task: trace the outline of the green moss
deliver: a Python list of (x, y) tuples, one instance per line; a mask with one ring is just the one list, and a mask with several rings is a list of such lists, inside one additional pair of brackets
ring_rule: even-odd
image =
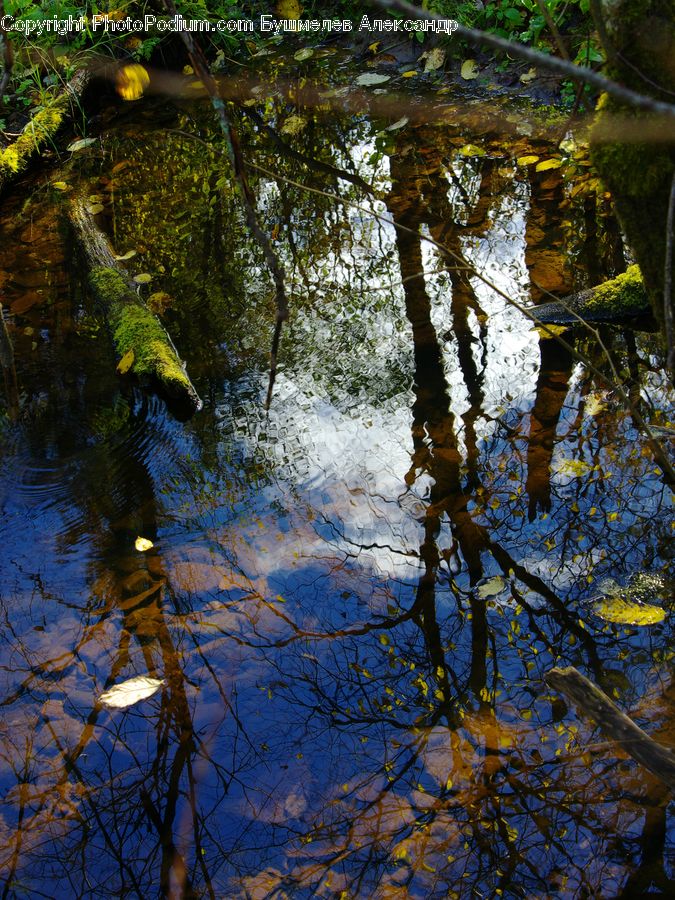
[(121, 357), (130, 350), (134, 351), (134, 361), (132, 371), (141, 378), (148, 377), (158, 379), (166, 388), (177, 387), (191, 388), (190, 382), (164, 330), (154, 315), (140, 305), (126, 305), (114, 315), (113, 338), (116, 350)]
[(89, 283), (97, 299), (107, 306), (124, 301), (130, 295), (130, 288), (121, 273), (112, 268), (104, 267), (92, 268), (89, 274)]
[(597, 315), (603, 313), (619, 316), (648, 308), (648, 301), (644, 286), (641, 272), (637, 265), (631, 265), (626, 272), (607, 282), (594, 288), (584, 306), (586, 313)]
[(53, 104), (40, 110), (35, 114), (19, 136), (11, 145), (0, 152), (0, 173), (17, 173), (25, 168), (31, 156), (38, 151), (44, 142), (54, 136), (63, 122), (65, 100), (59, 97)]

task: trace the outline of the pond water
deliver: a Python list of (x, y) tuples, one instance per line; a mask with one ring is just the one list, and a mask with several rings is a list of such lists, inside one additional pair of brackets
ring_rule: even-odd
[[(566, 338), (587, 363), (538, 333), (519, 308), (587, 286), (619, 271), (624, 261), (610, 200), (593, 177), (582, 145), (531, 111), (433, 93), (346, 93), (339, 80), (324, 80), (311, 108), (291, 105), (300, 78), (272, 91), (247, 83), (249, 116), (238, 122), (260, 213), (286, 271), (291, 305), (270, 409), (265, 409), (274, 302), (260, 251), (247, 234), (220, 138), (204, 101), (154, 99), (108, 111), (94, 143), (5, 202), (0, 219), (0, 286), (16, 357), (17, 405), (10, 386), (0, 401), (1, 787), (0, 847), (6, 897), (509, 897), (674, 895), (674, 811), (668, 790), (545, 685), (544, 676), (554, 665), (579, 667), (659, 740), (673, 745), (672, 618), (644, 627), (600, 619), (596, 599), (641, 574), (650, 601), (671, 610), (672, 495), (648, 444), (613, 390), (588, 367), (611, 374), (603, 345), (647, 420), (662, 428), (672, 421), (672, 398), (655, 335), (637, 331), (567, 332)], [(73, 190), (87, 192), (132, 275), (152, 275), (140, 289), (162, 316), (205, 403), (187, 423), (116, 374), (110, 340), (88, 298), (61, 217)], [(154, 679), (155, 693), (122, 709), (99, 702), (102, 692), (139, 675)]]

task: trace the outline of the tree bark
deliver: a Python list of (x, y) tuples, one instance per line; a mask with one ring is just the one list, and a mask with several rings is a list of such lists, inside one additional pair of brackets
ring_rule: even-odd
[(617, 742), (626, 752), (665, 783), (671, 790), (675, 790), (675, 752), (655, 741), (616, 706), (612, 700), (597, 686), (587, 679), (574, 667), (563, 668), (553, 668), (546, 674), (545, 679), (548, 685), (568, 697), (582, 714), (593, 720), (610, 739)]
[(157, 391), (169, 401), (173, 411), (182, 418), (188, 417), (202, 408), (202, 403), (169, 336), (155, 315), (149, 311), (139, 296), (133, 283), (115, 258), (108, 240), (95, 224), (84, 199), (78, 196), (70, 205), (69, 217), (87, 263), (89, 288), (105, 314), (111, 331), (115, 350), (121, 359), (132, 351), (133, 357), (129, 370), (136, 375), (141, 383)]
[(635, 318), (649, 313), (650, 305), (640, 269), (637, 265), (633, 265), (624, 273), (600, 285), (567, 296), (558, 301), (542, 304), (531, 309), (543, 324), (575, 325), (582, 319), (588, 323), (619, 321)]
[[(667, 140), (640, 143), (630, 138), (624, 142), (607, 137), (616, 131), (612, 123), (623, 117), (632, 126), (633, 138), (640, 130), (654, 132), (654, 114), (626, 106), (614, 97), (603, 95), (599, 104), (591, 144), (592, 160), (604, 182), (612, 193), (619, 220), (642, 273), (646, 291), (656, 318), (665, 329), (667, 310), (671, 316), (675, 305), (674, 282), (666, 277), (669, 199), (675, 172), (675, 145)], [(612, 4), (604, 3), (602, 37), (608, 60), (606, 73), (626, 87), (663, 101), (671, 101), (675, 82), (675, 0), (612, 0)]]

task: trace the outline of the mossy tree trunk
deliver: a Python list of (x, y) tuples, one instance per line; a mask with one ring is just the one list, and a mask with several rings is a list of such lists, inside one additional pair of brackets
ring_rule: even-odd
[(111, 331), (115, 349), (120, 358), (126, 357), (128, 364), (127, 370), (136, 375), (142, 384), (155, 390), (169, 401), (174, 412), (182, 419), (201, 409), (202, 404), (169, 336), (157, 318), (143, 303), (129, 277), (116, 260), (106, 237), (96, 226), (83, 198), (77, 198), (70, 204), (70, 220), (87, 262), (89, 288), (104, 313)]
[(19, 135), (11, 144), (0, 150), (0, 194), (11, 184), (14, 179), (24, 171), (33, 157), (40, 152), (54, 145), (55, 137), (63, 125), (81, 105), (83, 96), (92, 79), (88, 70), (82, 69), (77, 71), (71, 80), (56, 97), (36, 111)]
[[(665, 327), (667, 313), (672, 316), (675, 305), (675, 292), (671, 286), (669, 298), (665, 298), (665, 285), (668, 209), (675, 169), (675, 143), (672, 139), (673, 120), (657, 126), (652, 115), (623, 106), (615, 99), (604, 96), (599, 104), (592, 142), (592, 159), (601, 177), (613, 195), (618, 216), (630, 247), (642, 272), (645, 288), (657, 320)], [(601, 17), (599, 30), (606, 50), (608, 74), (622, 85), (671, 103), (675, 86), (675, 0), (603, 0), (601, 11), (599, 1), (594, 4)], [(661, 140), (640, 141), (641, 134), (658, 135), (661, 129)]]

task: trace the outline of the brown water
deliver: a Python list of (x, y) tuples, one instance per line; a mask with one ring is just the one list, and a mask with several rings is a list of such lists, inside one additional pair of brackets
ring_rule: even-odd
[[(336, 115), (335, 95), (300, 113), (279, 96), (260, 97), (255, 110), (276, 133), (241, 125), (263, 221), (287, 270), (293, 315), (284, 332), (272, 406), (264, 408), (274, 308), (260, 253), (248, 238), (208, 108), (187, 101), (142, 103), (104, 122), (98, 143), (6, 203), (0, 221), (0, 284), (16, 355), (18, 409), (3, 397), (0, 418), (1, 697), (1, 857), (7, 897), (414, 897), (610, 897), (673, 892), (673, 809), (667, 789), (547, 688), (542, 676), (554, 665), (574, 665), (603, 687), (655, 737), (672, 745), (672, 617), (648, 628), (608, 623), (596, 615), (595, 598), (640, 573), (652, 576), (645, 599), (670, 610), (672, 497), (645, 441), (615, 394), (553, 340), (542, 340), (508, 298), (526, 305), (612, 275), (622, 261), (610, 205), (588, 169), (581, 144), (562, 154), (522, 112), (497, 117), (494, 106), (419, 95), (392, 101), (411, 121), (386, 132), (404, 116)], [(116, 377), (108, 335), (88, 303), (60, 217), (69, 194), (50, 187), (53, 180), (90, 193), (120, 255), (135, 249), (128, 270), (153, 275), (148, 286), (206, 404), (192, 422), (177, 423), (161, 404)], [(668, 426), (673, 400), (654, 335), (611, 329), (601, 335), (649, 421)], [(118, 710), (98, 702), (101, 692), (136, 675), (162, 681), (154, 695)], [(603, 372), (608, 365), (593, 334), (566, 335)], [(538, 171), (527, 155), (566, 163)], [(483, 272), (499, 292), (472, 275), (466, 264)], [(145, 553), (134, 548), (139, 535), (154, 543)], [(298, 153), (321, 160), (323, 168), (305, 165)]]

